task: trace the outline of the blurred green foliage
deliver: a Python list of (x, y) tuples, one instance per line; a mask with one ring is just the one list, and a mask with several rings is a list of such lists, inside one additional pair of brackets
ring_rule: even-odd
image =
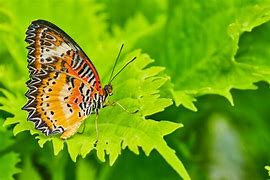
[[(257, 0), (202, 1), (196, 0), (127, 0), (76, 1), (71, 0), (61, 1), (52, 0), (46, 1), (39, 1), (0, 0), (0, 105), (0, 173), (0, 179), (60, 179), (170, 179), (189, 178), (181, 162), (182, 161), (192, 179), (266, 179), (268, 175), (264, 168), (270, 161), (270, 127), (269, 118), (270, 44), (270, 2)], [(121, 42), (126, 44), (120, 65), (135, 55), (139, 57), (137, 62), (127, 69), (114, 84), (115, 89), (113, 99), (121, 101), (128, 108), (139, 108), (141, 112), (139, 116), (130, 117), (115, 107), (106, 108), (102, 110), (99, 123), (110, 122), (114, 125), (112, 128), (104, 127), (99, 146), (93, 151), (92, 143), (95, 136), (93, 116), (87, 120), (85, 133), (76, 135), (65, 143), (57, 137), (45, 137), (33, 128), (33, 124), (26, 121), (27, 113), (20, 109), (26, 101), (24, 95), (26, 88), (24, 84), (28, 78), (24, 33), (31, 21), (37, 19), (46, 19), (56, 24), (72, 36), (94, 62), (104, 84), (107, 79)], [(109, 160), (112, 167), (107, 163), (100, 163), (100, 160)], [(179, 130), (175, 131), (181, 124), (185, 126)], [(162, 136), (169, 134), (165, 141)], [(107, 141), (111, 145), (106, 147)], [(37, 144), (35, 138), (39, 139)]]
[(265, 168), (268, 172), (268, 173), (270, 177), (270, 166), (265, 166)]

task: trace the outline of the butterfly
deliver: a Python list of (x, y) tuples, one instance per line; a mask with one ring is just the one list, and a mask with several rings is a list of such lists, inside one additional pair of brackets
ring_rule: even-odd
[(60, 139), (66, 139), (74, 135), (86, 117), (93, 113), (98, 114), (100, 109), (104, 107), (107, 97), (112, 95), (113, 88), (111, 82), (127, 65), (133, 61), (136, 57), (130, 61), (117, 73), (113, 76), (114, 69), (122, 49), (122, 45), (114, 65), (110, 78), (109, 83), (102, 88), (100, 78), (94, 65), (84, 52), (74, 40), (56, 25), (44, 20), (36, 20), (31, 23), (26, 32), (26, 38), (28, 53), (27, 57), (30, 80), (27, 81), (28, 90), (25, 95), (29, 99), (23, 109), (29, 112), (27, 120), (34, 122), (35, 128), (39, 130), (47, 136), (57, 134), (61, 134)]

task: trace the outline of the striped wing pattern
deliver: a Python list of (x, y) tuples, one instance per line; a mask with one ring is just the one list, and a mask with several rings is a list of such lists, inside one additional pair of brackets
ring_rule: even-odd
[(101, 88), (99, 76), (94, 66), (86, 55), (74, 41), (64, 32), (59, 28), (49, 22), (42, 20), (32, 21), (26, 33), (26, 41), (28, 44), (28, 67), (30, 74), (30, 79), (27, 83), (28, 91), (26, 95), (28, 98), (28, 103), (22, 108), (29, 111), (28, 120), (33, 121), (36, 129), (40, 130), (46, 135), (62, 133), (61, 138), (65, 139), (73, 135), (77, 130), (83, 121), (88, 115), (102, 107), (105, 96), (103, 96), (103, 89)]

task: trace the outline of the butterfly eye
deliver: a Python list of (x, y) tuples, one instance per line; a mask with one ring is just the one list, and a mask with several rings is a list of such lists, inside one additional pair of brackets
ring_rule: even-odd
[(111, 96), (113, 94), (112, 91), (112, 87), (109, 83), (109, 85), (105, 85), (104, 89), (106, 93), (107, 94)]

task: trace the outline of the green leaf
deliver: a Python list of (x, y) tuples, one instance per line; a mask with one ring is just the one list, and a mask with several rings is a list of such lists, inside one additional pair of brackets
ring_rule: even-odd
[[(171, 77), (173, 85), (172, 96), (177, 106), (181, 105), (196, 112), (195, 102), (197, 97), (208, 94), (215, 94), (225, 96), (233, 106), (233, 99), (231, 93), (231, 89), (256, 89), (255, 82), (267, 79), (267, 72), (263, 73), (260, 69), (256, 69), (259, 64), (253, 65), (258, 61), (254, 58), (252, 66), (246, 61), (241, 60), (241, 63), (238, 59), (242, 53), (237, 54), (240, 47), (244, 44), (244, 50), (246, 46), (252, 47), (254, 55), (259, 49), (267, 49), (254, 45), (252, 39), (247, 43), (239, 43), (239, 38), (241, 41), (243, 32), (251, 31), (254, 28), (268, 22), (270, 18), (269, 13), (269, 7), (268, 3), (261, 3), (254, 6), (254, 1), (218, 1), (208, 2), (194, 0), (190, 1), (180, 1), (169, 4), (167, 14), (168, 18), (161, 28), (152, 35), (145, 38), (139, 42), (139, 46), (146, 50), (150, 55), (156, 59), (156, 64), (163, 65), (167, 67), (167, 72)], [(253, 38), (260, 38), (264, 39), (266, 44), (268, 38), (261, 34)], [(265, 36), (269, 32), (265, 28), (264, 32)], [(248, 61), (251, 61), (251, 57), (247, 54)], [(270, 58), (264, 57), (265, 62)], [(152, 47), (155, 43), (155, 48)], [(261, 53), (257, 53), (257, 56)]]
[(20, 162), (20, 159), (18, 154), (13, 152), (9, 152), (11, 153), (4, 154), (3, 156), (0, 156), (0, 174), (0, 179), (11, 180), (13, 180), (13, 175), (18, 173), (22, 171), (16, 167), (17, 163)]
[(193, 102), (197, 101), (196, 100), (193, 95), (190, 95), (188, 94), (184, 91), (172, 91), (172, 95), (175, 101), (177, 107), (178, 106), (183, 105), (185, 107), (194, 111), (197, 111), (197, 109), (193, 103)]
[[(48, 174), (50, 174), (51, 179), (54, 180), (62, 180), (69, 179), (70, 172), (72, 172), (72, 169), (67, 169), (70, 161), (71, 163), (69, 156), (68, 158), (68, 153), (64, 152), (62, 152), (56, 156), (53, 156), (53, 150), (50, 148), (43, 148), (38, 157), (35, 160), (37, 164), (38, 162), (38, 166), (45, 167), (47, 168), (45, 169), (44, 169), (43, 173), (38, 172), (43, 175), (43, 180), (44, 178), (44, 171)], [(71, 164), (72, 165), (74, 165), (73, 161)], [(48, 146), (46, 147), (50, 147), (52, 146)], [(47, 149), (47, 153), (46, 151)]]
[(23, 162), (22, 170), (20, 174), (19, 175), (19, 179), (22, 180), (28, 180), (30, 179), (39, 180), (43, 179), (41, 177), (35, 168), (32, 162), (31, 161), (30, 157), (26, 157)]
[(8, 131), (4, 126), (3, 128), (3, 120), (1, 116), (0, 119), (0, 173), (0, 179), (5, 179), (10, 180), (8, 179), (13, 179), (13, 175), (18, 173), (22, 171), (18, 168), (16, 166), (20, 161), (19, 154), (14, 152), (11, 152), (11, 148), (14, 143), (15, 143), (14, 139), (12, 135), (12, 132)]
[(11, 132), (7, 131), (8, 130), (4, 127), (3, 126), (3, 120), (1, 116), (0, 118), (0, 141), (1, 139), (0, 144), (0, 152), (5, 150), (5, 149), (9, 147), (13, 144), (14, 144), (14, 139), (12, 138), (13, 136)]
[(3, 128), (3, 120), (1, 116), (0, 119), (0, 163), (0, 179), (5, 179), (10, 180), (8, 179), (13, 179), (13, 175), (18, 173), (22, 171), (18, 168), (16, 166), (20, 161), (19, 154), (14, 152), (10, 152), (10, 150), (12, 146), (15, 142), (13, 136), (12, 137), (12, 132), (8, 131), (4, 126)]
[[(270, 20), (270, 7), (263, 8), (259, 6), (255, 6), (254, 10), (254, 16), (250, 17), (250, 21), (254, 21), (254, 24), (259, 26), (254, 28), (250, 25), (243, 22), (245, 19), (241, 21), (243, 23), (238, 23), (238, 25), (235, 25), (231, 28), (234, 33), (238, 30), (242, 35), (239, 41), (239, 49), (236, 55), (237, 62), (244, 64), (248, 67), (253, 70), (252, 74), (258, 81), (263, 80), (269, 83), (270, 64), (268, 60), (270, 56), (269, 51), (268, 51), (270, 47), (269, 42), (269, 38), (268, 33), (270, 29), (269, 18)], [(256, 14), (255, 12), (262, 12)], [(267, 23), (262, 24), (266, 21)]]
[[(241, 34), (245, 31), (249, 31), (253, 28), (263, 23), (267, 22), (270, 18), (268, 15), (269, 11), (268, 7), (255, 6), (241, 9), (239, 19), (237, 19), (235, 23), (231, 23), (236, 20), (225, 21), (227, 24), (222, 23), (216, 24), (222, 28), (210, 29), (208, 27), (207, 32), (209, 39), (211, 34), (218, 34), (218, 37), (221, 43), (212, 49), (205, 50), (205, 55), (196, 61), (187, 74), (186, 72), (182, 78), (177, 81), (177, 85), (181, 86), (181, 93), (184, 89), (188, 95), (199, 96), (206, 94), (218, 94), (226, 97), (233, 105), (233, 101), (230, 92), (231, 88), (246, 89), (253, 89), (257, 88), (252, 84), (260, 80), (253, 74), (256, 73), (254, 68), (245, 64), (236, 62), (234, 59), (235, 54), (238, 49), (238, 41)], [(218, 42), (211, 39), (210, 44), (206, 44), (211, 47)], [(213, 21), (217, 21), (218, 17), (213, 19)], [(225, 16), (229, 16), (231, 14), (224, 14)], [(210, 21), (210, 23), (215, 24), (214, 22)], [(228, 30), (228, 34), (224, 33)], [(179, 104), (182, 102), (175, 102)]]
[(5, 120), (3, 125), (6, 126), (13, 124), (17, 124), (16, 125), (13, 130), (14, 135), (16, 135), (20, 132), (27, 130), (30, 130), (30, 131), (32, 135), (34, 132), (38, 132), (36, 130), (32, 130), (34, 126), (33, 123), (26, 121), (27, 112), (21, 110), (21, 109), (25, 103), (26, 98), (21, 94), (14, 95), (8, 91), (3, 89), (0, 89), (0, 93), (1, 91), (5, 97), (1, 96), (0, 97), (0, 104), (2, 104), (2, 106), (0, 106), (0, 110), (2, 110), (10, 113), (15, 116), (11, 117), (9, 117)]
[(92, 164), (89, 162), (85, 160), (80, 160), (77, 162), (76, 171), (76, 179), (79, 180), (85, 180), (86, 176), (88, 178), (86, 179), (92, 180), (97, 179), (96, 174), (96, 167)]

